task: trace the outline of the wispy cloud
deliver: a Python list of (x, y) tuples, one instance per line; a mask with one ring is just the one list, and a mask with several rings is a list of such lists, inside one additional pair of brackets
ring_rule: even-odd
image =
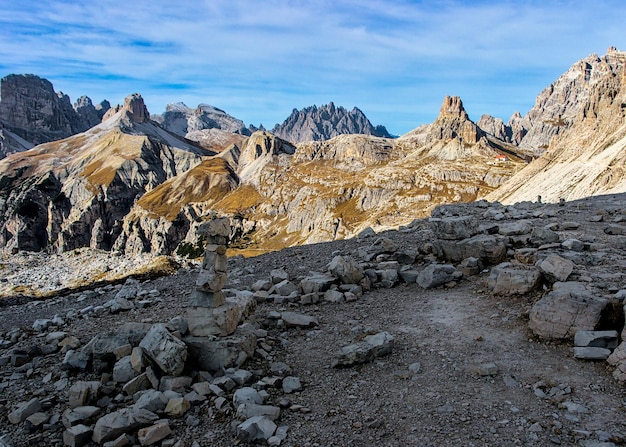
[(168, 102), (184, 101), (191, 105), (206, 101), (246, 121), (271, 126), (287, 117), (292, 109), (331, 101), (348, 107), (359, 106), (373, 122), (385, 124), (392, 132), (401, 133), (435, 118), (443, 95), (460, 95), (473, 119), (486, 112), (506, 119), (516, 109), (525, 114), (538, 92), (577, 60), (593, 52), (603, 52), (610, 45), (626, 49), (626, 35), (623, 31), (626, 4), (622, 1), (490, 1), (330, 0), (292, 1), (215, 0), (170, 2), (149, 0), (93, 2), (50, 0), (0, 3), (0, 75), (29, 72), (46, 77), (73, 99), (86, 93), (96, 101), (106, 98), (119, 103), (127, 93), (142, 92), (151, 111), (160, 113)]

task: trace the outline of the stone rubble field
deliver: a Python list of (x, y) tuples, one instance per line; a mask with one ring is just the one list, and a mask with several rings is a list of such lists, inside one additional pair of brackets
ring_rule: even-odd
[[(59, 272), (76, 271), (88, 285), (90, 277), (76, 266), (90, 256), (90, 250), (51, 256), (20, 254), (2, 259), (4, 287), (31, 275), (30, 290), (50, 291), (50, 277), (60, 292), (38, 300), (16, 296), (0, 298), (0, 446), (229, 446), (251, 444), (278, 446), (550, 446), (610, 447), (626, 444), (626, 343), (622, 343), (626, 292), (626, 196), (612, 195), (559, 204), (522, 203), (510, 206), (484, 202), (438, 207), (430, 218), (381, 234), (366, 230), (356, 239), (289, 248), (253, 258), (223, 257), (223, 228), (207, 226), (212, 241), (200, 266), (185, 260), (175, 274), (146, 280), (130, 278), (123, 283), (99, 284), (68, 293), (73, 278)], [(106, 261), (113, 270), (116, 257), (93, 251), (93, 264)]]

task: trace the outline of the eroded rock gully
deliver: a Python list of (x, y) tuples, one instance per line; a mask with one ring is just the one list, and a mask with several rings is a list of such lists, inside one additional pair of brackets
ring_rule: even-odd
[[(9, 298), (0, 309), (1, 410), (0, 432), (11, 445), (103, 445), (222, 446), (249, 443), (292, 446), (369, 445), (479, 446), (546, 445), (608, 446), (625, 444), (624, 397), (620, 364), (622, 346), (613, 351), (613, 363), (575, 359), (571, 331), (622, 330), (626, 247), (624, 195), (614, 195), (555, 205), (524, 203), (506, 207), (485, 202), (437, 208), (430, 219), (378, 235), (366, 230), (360, 238), (291, 248), (253, 258), (236, 257), (228, 259), (228, 283), (222, 288), (227, 302), (246, 309), (234, 334), (209, 340), (202, 347), (214, 362), (201, 366), (188, 341), (186, 317), (199, 268), (187, 263), (175, 275), (109, 286), (14, 305)], [(570, 318), (565, 336), (543, 329), (560, 328), (573, 301), (585, 309), (585, 319)], [(348, 346), (372, 350), (369, 354), (338, 362)], [(48, 272), (73, 261), (69, 253), (55, 258)], [(539, 314), (541, 338), (529, 322)], [(594, 311), (596, 300), (607, 304), (600, 313)], [(553, 307), (566, 290), (564, 307)]]

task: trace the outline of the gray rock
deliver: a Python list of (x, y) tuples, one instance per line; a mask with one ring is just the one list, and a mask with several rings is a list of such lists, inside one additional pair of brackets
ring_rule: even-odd
[(277, 420), (280, 416), (280, 408), (275, 406), (267, 405), (260, 405), (252, 403), (244, 403), (237, 406), (237, 415), (238, 419), (243, 420), (249, 419), (253, 417), (263, 416), (268, 418), (273, 421)]
[(606, 360), (611, 354), (611, 350), (605, 348), (597, 347), (574, 347), (574, 357), (578, 359), (595, 360)]
[(530, 223), (525, 221), (517, 221), (513, 222), (500, 224), (498, 229), (498, 233), (505, 236), (523, 235), (531, 233), (532, 227)]
[(403, 282), (407, 283), (408, 284), (415, 283), (419, 274), (419, 272), (411, 267), (409, 266), (404, 266), (407, 268), (402, 268), (398, 273)]
[(78, 407), (72, 409), (68, 409), (63, 413), (61, 421), (66, 428), (81, 424), (89, 425), (102, 410), (98, 407), (94, 406), (84, 406)]
[(517, 265), (510, 263), (503, 263), (493, 267), (488, 280), (488, 286), (495, 295), (508, 295), (525, 294), (538, 288), (541, 283), (541, 274), (536, 268), (524, 265)]
[(142, 446), (146, 446), (153, 445), (164, 439), (169, 436), (173, 433), (167, 421), (164, 421), (141, 429), (138, 431), (137, 436), (139, 442)]
[(539, 269), (550, 282), (555, 282), (559, 281), (561, 282), (566, 281), (572, 272), (574, 267), (574, 263), (557, 255), (550, 255), (543, 260), (538, 262), (537, 266)]
[(604, 229), (604, 233), (608, 234), (609, 235), (626, 235), (626, 226), (619, 225), (615, 224), (610, 224)]
[(394, 343), (394, 337), (386, 332), (382, 332), (365, 337), (363, 341), (343, 347), (336, 355), (332, 363), (332, 367), (347, 366), (371, 361), (378, 357), (391, 353)]
[(84, 406), (89, 403), (94, 401), (98, 398), (98, 394), (101, 388), (101, 383), (98, 381), (79, 381), (72, 385), (69, 390), (69, 404), (70, 408), (74, 408)]
[(149, 367), (145, 372), (140, 374), (136, 377), (127, 382), (122, 388), (122, 391), (128, 395), (133, 395), (138, 392), (146, 390), (158, 384), (158, 380)]
[(8, 414), (8, 418), (9, 422), (13, 424), (17, 424), (23, 422), (30, 416), (40, 411), (42, 409), (40, 400), (36, 398), (33, 398), (28, 401), (18, 403), (16, 408)]
[(244, 387), (239, 389), (234, 393), (233, 398), (233, 402), (236, 407), (242, 404), (246, 403), (250, 403), (259, 405), (263, 404), (263, 398), (256, 389), (249, 387)]
[(292, 293), (300, 291), (299, 290), (298, 286), (292, 282), (288, 280), (284, 280), (272, 286), (274, 287), (270, 291), (270, 293), (276, 293), (282, 296), (288, 296)]
[(398, 283), (399, 279), (398, 270), (394, 268), (394, 269), (377, 270), (377, 275), (379, 279), (379, 284), (383, 287), (388, 288), (392, 288)]
[(287, 327), (300, 327), (307, 328), (317, 326), (319, 325), (317, 318), (310, 316), (294, 312), (282, 312), (281, 317)]
[(285, 269), (281, 268), (282, 269), (274, 269), (270, 271), (270, 278), (273, 284), (277, 284), (283, 281), (288, 280), (289, 280), (289, 275), (287, 271)]
[(542, 245), (555, 243), (559, 242), (559, 235), (555, 232), (546, 228), (536, 227), (532, 230), (530, 242), (533, 246), (538, 247)]
[(300, 285), (303, 294), (318, 293), (322, 293), (328, 290), (336, 281), (335, 277), (319, 274), (317, 275), (309, 276), (301, 280)]
[(149, 411), (141, 409), (125, 408), (120, 410), (110, 413), (98, 419), (94, 428), (92, 437), (93, 441), (100, 444), (114, 439), (123, 434), (128, 433), (149, 425), (159, 419), (157, 415)]
[(498, 264), (506, 259), (507, 248), (504, 241), (504, 237), (500, 236), (479, 234), (470, 238), (459, 241), (437, 240), (433, 242), (433, 253), (440, 259), (444, 259), (449, 262), (457, 263), (467, 258), (472, 257), (476, 258), (487, 264)]
[(573, 251), (580, 252), (584, 250), (585, 246), (585, 245), (582, 241), (575, 239), (567, 239), (561, 243), (561, 246), (565, 249)]
[(376, 235), (376, 233), (371, 227), (367, 227), (358, 233), (357, 236), (358, 239), (364, 239), (370, 237), (372, 237)]
[(574, 345), (577, 347), (597, 347), (609, 349), (615, 349), (618, 345), (618, 332), (614, 330), (609, 330), (607, 331), (576, 331), (574, 339)]
[(359, 248), (359, 255), (366, 261), (370, 261), (375, 258), (379, 255), (384, 254), (391, 254), (396, 252), (397, 248), (395, 244), (391, 239), (387, 238), (377, 238), (370, 246), (363, 248)]
[(436, 238), (447, 240), (461, 240), (469, 238), (477, 234), (478, 232), (478, 219), (474, 216), (468, 215), (466, 216), (458, 216), (438, 218), (430, 218), (429, 221), (430, 226), (434, 233)]
[(136, 307), (132, 302), (127, 299), (123, 298), (117, 298), (117, 297), (107, 302), (103, 306), (108, 309), (110, 313), (114, 314), (119, 312), (132, 310)]
[(335, 277), (338, 278), (341, 283), (346, 284), (358, 284), (363, 279), (364, 275), (363, 269), (359, 265), (354, 259), (348, 256), (335, 256), (328, 267), (329, 272)]
[(187, 337), (183, 340), (188, 347), (189, 356), (200, 370), (212, 372), (216, 372), (229, 367), (238, 366), (241, 358), (253, 357), (256, 347), (256, 337), (253, 330), (247, 330), (243, 324), (237, 328), (235, 333), (231, 336), (215, 340), (204, 337)]
[(137, 296), (141, 288), (139, 281), (133, 278), (128, 278), (122, 287), (115, 296), (115, 299), (134, 300)]
[(85, 371), (87, 368), (90, 360), (90, 356), (80, 351), (68, 350), (65, 355), (63, 360), (61, 364), (61, 369), (66, 370), (76, 370)]
[(282, 362), (274, 362), (270, 364), (270, 372), (276, 376), (284, 377), (290, 373), (291, 373), (291, 368), (286, 364)]
[(187, 356), (187, 346), (180, 340), (172, 336), (163, 324), (154, 324), (139, 345), (146, 353), (160, 368), (166, 374), (176, 376), (182, 374)]
[(276, 430), (277, 426), (272, 420), (264, 416), (255, 416), (238, 425), (236, 430), (237, 436), (242, 442), (251, 442), (260, 440), (265, 441), (269, 439), (273, 435)]
[(607, 303), (605, 299), (596, 297), (586, 288), (585, 284), (577, 282), (566, 282), (564, 283), (555, 283), (552, 291), (536, 303), (531, 309), (529, 327), (533, 332), (541, 337), (549, 339), (559, 339), (573, 337), (578, 330), (593, 330), (600, 319), (601, 313)]
[(32, 327), (34, 331), (39, 332), (43, 332), (47, 330), (52, 324), (52, 320), (48, 319), (38, 319), (33, 322), (33, 323)]
[(63, 434), (63, 445), (71, 447), (82, 447), (86, 445), (91, 442), (92, 438), (92, 431), (91, 427), (84, 425), (80, 424), (75, 426), (67, 428)]
[(344, 293), (343, 293), (338, 290), (328, 290), (324, 293), (323, 297), (324, 301), (335, 303), (339, 303), (347, 301), (346, 300)]
[(120, 383), (121, 382), (125, 383), (131, 380), (140, 374), (133, 368), (131, 360), (131, 354), (122, 358), (115, 363), (113, 370), (113, 381)]
[(282, 388), (284, 393), (289, 394), (298, 391), (302, 391), (302, 385), (299, 378), (292, 376), (288, 376), (283, 379), (282, 384)]
[(454, 266), (447, 264), (430, 264), (418, 274), (417, 283), (423, 288), (427, 289), (436, 287), (452, 281), (458, 280), (462, 277), (462, 273), (456, 270)]
[(134, 403), (133, 408), (138, 409), (143, 409), (151, 412), (158, 413), (162, 412), (165, 408), (168, 402), (168, 400), (165, 396), (163, 392), (151, 389), (143, 392), (137, 393), (138, 397)]

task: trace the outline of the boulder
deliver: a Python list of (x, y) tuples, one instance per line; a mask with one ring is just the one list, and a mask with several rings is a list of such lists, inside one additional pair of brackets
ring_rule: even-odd
[(530, 244), (535, 247), (539, 247), (546, 244), (559, 243), (559, 235), (555, 232), (547, 228), (535, 227), (532, 231), (530, 239)]
[(98, 381), (79, 381), (72, 385), (69, 390), (69, 404), (70, 408), (74, 408), (83, 406), (97, 399), (102, 384)]
[(282, 384), (282, 388), (284, 393), (289, 394), (298, 391), (302, 391), (302, 385), (300, 379), (297, 377), (292, 376), (288, 376), (283, 379)]
[(461, 278), (462, 277), (462, 273), (456, 270), (454, 266), (447, 264), (430, 264), (417, 275), (417, 282), (423, 289), (433, 288)]
[(146, 353), (159, 367), (165, 374), (176, 376), (182, 374), (187, 356), (187, 348), (185, 343), (171, 335), (164, 324), (157, 323), (153, 325), (149, 332), (148, 332), (139, 345)]
[(498, 265), (492, 268), (488, 281), (488, 286), (495, 295), (511, 295), (524, 294), (532, 291), (538, 288), (541, 283), (541, 273), (534, 267), (518, 264), (514, 264), (506, 262)]
[(165, 396), (161, 391), (151, 389), (145, 391), (141, 393), (134, 403), (133, 408), (138, 409), (142, 409), (157, 413), (163, 411), (168, 403), (168, 400)]
[(289, 275), (287, 271), (283, 268), (279, 268), (281, 269), (274, 269), (270, 271), (270, 279), (272, 283), (273, 284), (277, 284), (283, 281), (288, 280), (289, 280)]
[(328, 267), (329, 272), (335, 277), (339, 279), (342, 284), (358, 284), (363, 279), (364, 275), (363, 269), (359, 265), (354, 259), (348, 256), (335, 256)]
[(65, 430), (63, 434), (63, 445), (70, 447), (82, 447), (88, 444), (92, 439), (92, 431), (91, 427), (82, 424), (78, 424), (78, 425), (70, 427)]
[(539, 269), (550, 282), (565, 282), (572, 272), (575, 264), (572, 261), (553, 254), (538, 262), (537, 266)]
[(84, 424), (89, 425), (95, 417), (99, 415), (102, 411), (99, 407), (93, 406), (84, 406), (71, 409), (67, 409), (63, 414), (61, 420), (66, 429), (79, 424)]
[(113, 381), (120, 383), (125, 383), (131, 380), (140, 374), (133, 368), (131, 361), (131, 354), (122, 358), (115, 363), (113, 370)]
[(276, 430), (277, 426), (272, 420), (264, 416), (255, 416), (238, 425), (236, 431), (238, 439), (244, 442), (265, 441), (271, 437)]
[(460, 241), (440, 240), (433, 241), (433, 253), (440, 259), (444, 259), (449, 262), (459, 263), (464, 259), (471, 257), (476, 258), (487, 264), (497, 264), (506, 260), (507, 249), (502, 236), (484, 234), (480, 234)]
[(139, 442), (142, 446), (146, 446), (153, 445), (164, 439), (169, 436), (173, 432), (169, 426), (168, 422), (160, 422), (156, 424), (143, 428), (138, 431), (137, 436)]
[(149, 411), (143, 409), (125, 408), (120, 410), (110, 413), (98, 419), (94, 427), (92, 437), (93, 441), (100, 444), (114, 439), (123, 434), (128, 433), (149, 425), (159, 419), (157, 415)]
[(526, 221), (514, 221), (516, 222), (503, 223), (498, 226), (498, 233), (505, 236), (515, 236), (528, 234), (532, 232), (532, 227), (530, 223)]
[(169, 400), (164, 411), (167, 415), (173, 418), (177, 418), (181, 417), (190, 409), (191, 405), (189, 401), (183, 397), (177, 397), (169, 399)]
[(605, 299), (596, 297), (586, 288), (585, 284), (577, 282), (567, 282), (561, 283), (557, 282), (553, 285), (553, 290), (536, 303), (531, 309), (529, 327), (534, 333), (543, 338), (550, 339), (572, 338), (578, 330), (593, 330), (600, 320), (601, 314), (607, 303)]
[(255, 389), (251, 387), (244, 387), (239, 389), (234, 393), (233, 398), (233, 402), (236, 407), (242, 404), (249, 403), (260, 405), (263, 404), (263, 398), (259, 392)]
[(430, 218), (429, 223), (431, 228), (434, 233), (436, 238), (447, 240), (461, 240), (469, 238), (477, 234), (478, 232), (478, 219), (474, 216), (466, 215), (464, 216), (457, 216), (438, 218)]
[(363, 341), (343, 347), (336, 355), (332, 363), (332, 367), (348, 366), (371, 361), (378, 357), (391, 353), (394, 343), (394, 337), (390, 334), (386, 332), (381, 332), (376, 334), (365, 337)]
[(22, 402), (16, 405), (18, 407), (8, 414), (8, 418), (9, 422), (13, 424), (17, 424), (23, 422), (30, 416), (40, 411), (42, 407), (41, 408), (41, 403), (38, 398), (33, 398), (28, 401)]
[(320, 274), (316, 274), (308, 277), (303, 278), (300, 283), (300, 287), (303, 294), (319, 293), (323, 293), (330, 289), (331, 286), (336, 282), (336, 278), (332, 276), (324, 275)]
[(189, 356), (194, 362), (199, 369), (211, 372), (216, 372), (229, 367), (236, 366), (243, 354), (244, 358), (253, 356), (256, 346), (256, 337), (253, 330), (247, 330), (243, 325), (237, 328), (233, 335), (216, 340), (208, 337), (185, 337), (184, 341), (188, 348)]

